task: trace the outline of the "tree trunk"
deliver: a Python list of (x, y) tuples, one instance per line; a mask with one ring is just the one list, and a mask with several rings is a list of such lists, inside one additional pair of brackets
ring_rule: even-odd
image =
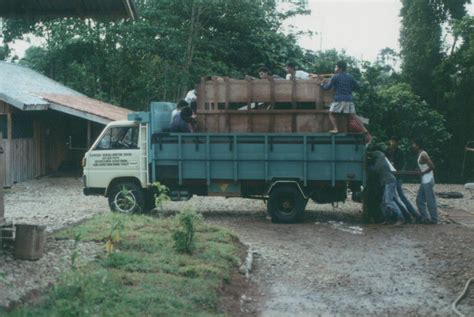
[(194, 1), (192, 3), (190, 21), (187, 44), (184, 61), (183, 73), (184, 75), (181, 81), (178, 93), (180, 96), (184, 96), (187, 90), (187, 86), (189, 78), (190, 73), (190, 69), (192, 65), (193, 61), (195, 46), (196, 45), (195, 38), (197, 38), (200, 32), (201, 28), (200, 18), (203, 12), (203, 8)]

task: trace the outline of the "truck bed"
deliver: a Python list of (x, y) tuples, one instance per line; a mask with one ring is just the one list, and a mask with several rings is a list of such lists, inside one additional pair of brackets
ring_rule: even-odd
[(288, 179), (300, 181), (306, 186), (308, 182), (328, 182), (333, 186), (338, 182), (363, 182), (365, 176), (364, 172), (365, 153), (364, 136), (360, 134), (335, 134), (321, 133), (317, 134), (239, 133), (195, 133), (191, 134), (179, 133), (154, 133), (151, 138), (151, 152), (149, 158), (153, 180), (173, 180), (180, 185), (188, 181), (198, 181), (209, 186), (211, 183), (251, 181), (268, 182), (280, 179)]

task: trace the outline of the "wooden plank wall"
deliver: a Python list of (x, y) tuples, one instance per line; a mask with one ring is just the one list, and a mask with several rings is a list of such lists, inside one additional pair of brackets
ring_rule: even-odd
[(1, 100), (0, 102), (0, 115), (7, 115), (7, 139), (3, 139), (4, 152), (4, 164), (3, 168), (5, 172), (4, 187), (10, 187), (15, 183), (24, 181), (45, 174), (44, 143), (43, 141), (44, 129), (40, 119), (33, 119), (34, 138), (25, 138), (13, 139), (12, 130), (12, 113), (20, 112)]
[(6, 103), (0, 100), (0, 114), (7, 116), (7, 133), (6, 137), (3, 141), (4, 149), (4, 163), (2, 168), (4, 169), (4, 187), (9, 187), (13, 184), (11, 176), (11, 170), (10, 166), (11, 164), (11, 159), (10, 142), (12, 137), (11, 118), (11, 111), (10, 106)]
[(3, 141), (4, 154), (3, 165), (4, 174), (3, 172), (4, 178), (4, 187), (11, 187), (13, 184), (10, 174), (11, 175), (10, 171), (11, 171), (9, 160), (10, 154), (10, 144), (9, 140), (5, 139)]
[(37, 155), (33, 141), (33, 138), (24, 138), (20, 139), (13, 139), (10, 147), (13, 160), (11, 162), (11, 182), (16, 183), (32, 179), (37, 175), (37, 171), (35, 171), (35, 165), (34, 163), (37, 158)]

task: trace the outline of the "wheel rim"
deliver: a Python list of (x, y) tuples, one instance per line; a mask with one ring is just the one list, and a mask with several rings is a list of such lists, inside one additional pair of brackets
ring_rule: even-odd
[(137, 200), (133, 192), (124, 188), (115, 195), (114, 199), (114, 203), (118, 211), (124, 213), (128, 213), (133, 212), (137, 205)]
[(295, 201), (294, 197), (293, 197), (290, 195), (285, 195), (278, 198), (278, 210), (283, 213), (286, 214), (290, 214), (294, 211)]

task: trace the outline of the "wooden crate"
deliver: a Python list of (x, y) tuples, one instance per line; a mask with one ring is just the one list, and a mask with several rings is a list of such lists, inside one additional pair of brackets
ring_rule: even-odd
[[(216, 110), (205, 110), (197, 112), (198, 132), (237, 133), (311, 133), (326, 132), (332, 128), (327, 111), (319, 110)], [(337, 114), (338, 127), (340, 132), (347, 132), (347, 115)]]
[(331, 103), (333, 99), (334, 90), (325, 91), (320, 87), (323, 77), (305, 80), (295, 80), (253, 79), (239, 80), (226, 77), (212, 77), (211, 80), (203, 78), (197, 90), (197, 111), (212, 110), (223, 110), (234, 109), (244, 105), (250, 105), (253, 103), (264, 103), (269, 107), (274, 109), (276, 104), (281, 103), (288, 103), (292, 109), (297, 109), (299, 104), (306, 103), (315, 109), (322, 109)]

